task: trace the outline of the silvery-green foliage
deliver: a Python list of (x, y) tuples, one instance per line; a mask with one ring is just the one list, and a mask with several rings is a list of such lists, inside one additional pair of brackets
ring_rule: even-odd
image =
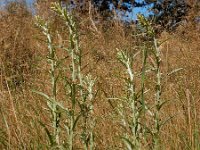
[[(86, 75), (82, 74), (82, 51), (79, 44), (79, 38), (75, 22), (72, 15), (67, 12), (66, 8), (61, 7), (60, 3), (53, 3), (51, 8), (56, 14), (60, 16), (65, 23), (68, 28), (69, 32), (69, 47), (65, 47), (65, 45), (59, 45), (67, 54), (72, 62), (67, 66), (57, 65), (64, 60), (56, 57), (56, 52), (57, 50), (55, 44), (52, 39), (53, 38), (48, 23), (43, 20), (37, 16), (36, 18), (37, 26), (40, 28), (47, 39), (47, 45), (49, 50), (49, 54), (48, 59), (50, 66), (50, 72), (52, 88), (52, 95), (50, 96), (42, 92), (35, 92), (41, 95), (47, 99), (47, 104), (49, 108), (52, 113), (53, 118), (52, 120), (54, 129), (54, 133), (50, 133), (50, 132), (45, 126), (45, 130), (46, 130), (51, 143), (51, 148), (66, 148), (70, 150), (74, 149), (75, 136), (80, 135), (79, 140), (80, 138), (83, 143), (83, 148), (87, 150), (89, 149), (91, 150), (95, 148), (94, 139), (94, 135), (93, 130), (95, 126), (95, 120), (93, 116), (93, 112), (94, 108), (93, 106), (95, 95), (94, 91), (94, 87), (96, 79), (93, 79), (91, 75)], [(58, 101), (57, 96), (57, 84), (58, 79), (63, 81), (65, 89), (66, 96), (65, 102), (70, 106), (64, 106)], [(60, 68), (59, 67), (69, 68), (70, 74), (69, 76), (65, 76), (61, 78), (57, 73)], [(65, 131), (66, 135), (66, 139), (61, 139), (59, 132), (62, 132), (60, 126), (64, 126)], [(66, 116), (61, 120), (65, 120), (65, 125), (60, 124), (60, 116)], [(79, 134), (77, 130), (81, 130), (83, 133)], [(80, 122), (81, 126), (77, 126)]]

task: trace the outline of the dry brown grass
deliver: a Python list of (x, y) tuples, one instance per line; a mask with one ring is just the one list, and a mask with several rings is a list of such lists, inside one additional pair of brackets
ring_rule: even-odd
[[(45, 149), (48, 142), (46, 134), (39, 122), (40, 121), (50, 124), (48, 116), (48, 112), (44, 109), (46, 105), (42, 98), (31, 92), (32, 89), (36, 89), (49, 92), (47, 73), (47, 63), (41, 58), (46, 56), (47, 52), (45, 44), (35, 40), (34, 35), (39, 37), (39, 32), (34, 26), (33, 17), (27, 13), (23, 13), (24, 9), (19, 9), (17, 13), (5, 12), (1, 12), (0, 25), (0, 40), (1, 44), (0, 51), (1, 80), (0, 85), (0, 111), (1, 115), (0, 126), (0, 149)], [(163, 72), (168, 73), (177, 68), (182, 68), (184, 69), (168, 77), (164, 80), (163, 89), (164, 89), (162, 98), (169, 101), (162, 111), (163, 118), (175, 115), (173, 119), (164, 126), (161, 133), (163, 149), (196, 149), (200, 148), (198, 144), (200, 128), (199, 125), (200, 117), (199, 119), (200, 81), (200, 59), (199, 55), (200, 39), (200, 25), (193, 23), (192, 13), (189, 20), (186, 24), (179, 27), (175, 33), (162, 33), (160, 40), (170, 39), (162, 45), (162, 68)], [(96, 99), (94, 112), (97, 119), (97, 123), (95, 129), (96, 139), (96, 149), (123, 149), (122, 144), (118, 137), (121, 133), (117, 119), (114, 118), (114, 112), (107, 99), (109, 97), (118, 96), (122, 95), (122, 81), (117, 77), (123, 75), (122, 67), (116, 59), (116, 48), (132, 50), (138, 49), (141, 41), (132, 37), (130, 31), (134, 31), (134, 27), (126, 32), (121, 24), (114, 22), (97, 25), (98, 33), (94, 30), (89, 18), (85, 17), (80, 20), (79, 24), (81, 44), (84, 54), (84, 64), (87, 66), (84, 72), (89, 72), (94, 76), (98, 77), (98, 82), (96, 88), (99, 91)], [(61, 24), (56, 23), (54, 28), (59, 29)], [(136, 65), (140, 64), (141, 60), (137, 59)], [(66, 33), (62, 33), (64, 37), (68, 37)], [(148, 95), (149, 99), (152, 99), (153, 95)], [(63, 52), (58, 52), (61, 57)], [(58, 21), (55, 18), (54, 23)]]
[(29, 77), (32, 76), (32, 72), (34, 61), (33, 57), (34, 57), (35, 52), (36, 48), (35, 47), (33, 35), (35, 32), (33, 26), (32, 16), (23, 6), (13, 2), (8, 5), (7, 4), (6, 12), (1, 12), (1, 27), (0, 31), (1, 39), (0, 38), (1, 46), (1, 53), (0, 57), (1, 61), (1, 86), (6, 85), (5, 80), (9, 85), (16, 86), (28, 81)]

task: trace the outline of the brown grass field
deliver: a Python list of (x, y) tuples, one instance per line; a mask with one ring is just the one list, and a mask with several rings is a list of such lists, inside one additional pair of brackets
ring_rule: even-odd
[[(66, 148), (54, 147), (50, 144), (47, 132), (53, 133), (51, 111), (47, 105), (47, 101), (40, 95), (34, 92), (34, 90), (43, 92), (51, 96), (51, 81), (49, 73), (50, 65), (47, 61), (47, 57), (49, 54), (46, 39), (39, 28), (35, 25), (36, 19), (24, 5), (17, 6), (10, 4), (0, 11), (0, 119), (0, 149), (68, 149)], [(142, 63), (143, 57), (141, 50), (145, 48), (149, 51), (153, 48), (150, 41), (140, 34), (138, 36), (135, 24), (128, 28), (124, 27), (122, 23), (115, 21), (103, 21), (95, 26), (92, 23), (89, 15), (87, 13), (75, 15), (82, 54), (82, 74), (91, 74), (96, 80), (94, 87), (95, 96), (92, 103), (93, 111), (89, 116), (90, 120), (86, 127), (88, 133), (92, 132), (94, 134), (93, 149), (102, 150), (115, 150), (126, 149), (125, 145), (120, 137), (125, 134), (132, 136), (130, 131), (121, 125), (121, 117), (117, 111), (121, 101), (115, 98), (126, 97), (127, 93), (124, 77), (128, 79), (126, 74), (126, 70), (117, 58), (117, 54), (120, 49), (132, 54), (139, 53), (133, 62), (132, 68), (139, 74), (143, 67)], [(158, 133), (159, 146), (155, 146), (154, 135), (141, 131), (141, 137), (139, 135), (140, 149), (200, 150), (200, 85), (200, 24), (194, 21), (195, 16), (200, 16), (200, 10), (193, 8), (187, 17), (187, 22), (182, 23), (175, 31), (169, 33), (165, 31), (156, 37), (158, 41), (165, 41), (160, 47), (160, 71), (162, 72), (161, 85), (162, 90), (161, 99), (166, 102), (159, 111), (159, 120), (167, 120)], [(59, 45), (69, 46), (68, 38), (70, 33), (63, 20), (56, 16), (54, 12), (49, 9), (49, 4), (36, 4), (38, 15), (49, 21), (51, 27), (50, 31), (54, 37), (53, 42)], [(154, 107), (156, 87), (156, 77), (153, 71), (145, 74), (144, 90), (148, 92), (144, 93), (144, 100), (153, 112), (157, 111)], [(70, 72), (66, 69), (70, 64), (70, 59), (66, 58), (56, 73), (61, 72), (61, 78), (58, 79), (57, 90), (57, 98), (60, 103), (72, 110), (71, 104), (66, 101), (66, 93), (62, 76), (70, 77)], [(73, 149), (87, 149), (80, 138), (82, 133), (84, 121), (84, 114), (81, 120), (78, 122), (73, 142)], [(60, 130), (59, 136), (61, 145), (66, 142), (67, 136), (65, 128), (65, 113), (61, 113)], [(145, 113), (141, 113), (140, 123), (146, 124), (153, 133), (155, 129), (154, 125), (155, 117), (152, 118)], [(140, 74), (134, 79), (135, 89), (138, 94), (142, 88), (142, 82)], [(61, 47), (57, 47), (56, 54), (56, 58), (64, 58), (67, 54)], [(147, 60), (147, 66), (155, 65), (154, 56), (149, 52)], [(124, 104), (122, 108), (128, 118), (131, 111), (128, 104)], [(74, 110), (79, 112), (79, 106)], [(91, 128), (92, 120), (95, 125)], [(78, 91), (77, 97), (81, 96)]]

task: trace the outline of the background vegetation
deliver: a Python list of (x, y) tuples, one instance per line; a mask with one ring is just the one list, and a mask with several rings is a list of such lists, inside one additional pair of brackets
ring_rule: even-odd
[[(199, 22), (200, 10), (198, 1), (188, 1), (187, 13), (183, 14), (175, 28), (168, 28), (174, 25), (165, 23), (170, 17), (163, 17), (153, 20), (150, 16), (149, 21), (141, 15), (138, 16), (138, 23), (125, 24), (119, 20), (108, 19), (88, 3), (85, 10), (74, 9), (68, 14), (60, 5), (38, 0), (35, 6), (38, 17), (30, 11), (23, 2), (9, 2), (0, 12), (0, 84), (0, 149), (115, 149), (200, 149), (200, 129), (199, 94), (200, 61), (199, 54), (200, 26)], [(165, 6), (170, 3), (168, 0)]]

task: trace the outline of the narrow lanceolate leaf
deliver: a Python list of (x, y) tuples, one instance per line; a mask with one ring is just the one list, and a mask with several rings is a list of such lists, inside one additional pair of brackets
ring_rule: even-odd
[(171, 120), (176, 116), (177, 116), (177, 114), (172, 116), (171, 116), (166, 119), (165, 120), (161, 122), (160, 127), (164, 125)]
[(176, 69), (167, 74), (169, 76), (179, 71), (183, 70), (183, 68), (179, 68), (177, 69)]
[(34, 90), (31, 90), (35, 93), (37, 93), (37, 94), (42, 96), (48, 100), (52, 99), (46, 94), (45, 93)]
[(33, 90), (33, 92), (38, 94), (44, 97), (45, 99), (54, 104), (61, 108), (63, 110), (69, 112), (68, 108), (66, 108), (61, 104), (60, 103), (55, 101), (46, 94), (45, 93)]
[(79, 120), (82, 115), (81, 112), (76, 118), (74, 122), (73, 127), (72, 129), (75, 130), (75, 128)]
[(168, 101), (169, 103), (169, 100), (165, 100), (167, 101), (163, 101), (158, 107), (157, 105), (159, 111)]
[(45, 133), (46, 132), (49, 139), (51, 145), (54, 145), (54, 139), (50, 132), (46, 126), (45, 124), (40, 121), (39, 120), (40, 125), (45, 129)]
[(125, 137), (121, 137), (126, 146), (128, 150), (134, 150), (135, 149), (135, 145), (127, 138)]
[(158, 43), (158, 47), (159, 47), (164, 43), (170, 39), (172, 38), (168, 38)]

